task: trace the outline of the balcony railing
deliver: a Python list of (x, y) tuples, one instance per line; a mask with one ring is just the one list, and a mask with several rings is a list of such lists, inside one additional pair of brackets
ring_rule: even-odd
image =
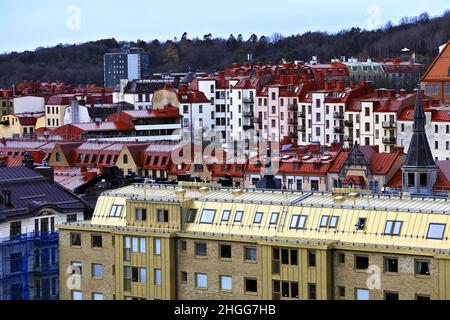
[(292, 133), (290, 133), (290, 137), (294, 139), (298, 139), (298, 133), (294, 132)]
[(243, 103), (246, 104), (254, 104), (254, 98), (252, 97), (248, 98), (243, 98)]
[(294, 111), (294, 112), (298, 111), (298, 104), (291, 104), (289, 105), (288, 106), (288, 111)]
[(334, 129), (334, 133), (336, 133), (343, 134), (344, 132), (344, 128), (342, 127), (335, 127)]
[(243, 125), (243, 129), (244, 131), (253, 129), (256, 127), (252, 124), (250, 125)]
[(346, 120), (344, 124), (346, 128), (347, 127), (352, 128), (354, 126), (353, 121)]
[(254, 112), (252, 111), (244, 111), (243, 114), (244, 117), (249, 118), (254, 118), (255, 116)]
[(262, 118), (259, 117), (255, 117), (254, 120), (255, 123), (262, 124)]
[(394, 137), (384, 137), (382, 140), (384, 144), (396, 144), (396, 138)]
[(396, 126), (395, 122), (387, 121), (388, 122), (383, 122), (382, 125), (383, 128), (396, 128)]
[(298, 127), (298, 131), (302, 132), (306, 132), (306, 127), (302, 125), (301, 125), (299, 126)]
[(346, 142), (353, 142), (354, 141), (352, 136), (345, 136), (344, 139)]
[(343, 119), (344, 117), (344, 113), (342, 112), (334, 112), (334, 118)]
[(297, 125), (298, 123), (298, 119), (296, 118), (290, 118), (289, 120), (288, 118), (288, 123), (292, 125)]
[(299, 112), (298, 113), (298, 117), (301, 118), (305, 118), (306, 116), (305, 112), (301, 111)]

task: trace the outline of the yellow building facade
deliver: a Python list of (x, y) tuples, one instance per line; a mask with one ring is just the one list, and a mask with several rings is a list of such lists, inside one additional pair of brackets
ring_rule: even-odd
[[(156, 186), (134, 185), (103, 194), (99, 199), (92, 221), (69, 223), (60, 226), (60, 251), (61, 299), (115, 299), (200, 300), (205, 299), (222, 300), (235, 299), (244, 300), (261, 299), (265, 300), (396, 299), (450, 299), (449, 222), (450, 204), (448, 199), (379, 196), (351, 194), (313, 193), (229, 189), (210, 186)], [(77, 287), (69, 285), (74, 275), (67, 271), (74, 264), (82, 269), (81, 281)]]

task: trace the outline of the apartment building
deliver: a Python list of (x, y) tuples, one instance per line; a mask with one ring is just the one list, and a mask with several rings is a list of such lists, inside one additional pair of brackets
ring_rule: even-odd
[[(433, 157), (435, 161), (442, 160), (450, 160), (450, 107), (443, 106), (441, 107), (431, 107), (425, 109), (426, 121), (426, 133), (430, 146)], [(398, 145), (405, 148), (406, 151), (408, 151), (412, 136), (413, 126), (414, 108), (410, 107), (404, 109), (402, 113), (401, 113), (397, 122), (397, 127)]]
[(73, 100), (76, 99), (76, 95), (72, 94), (58, 94), (60, 95), (55, 95), (48, 98), (45, 104), (45, 124), (46, 128), (52, 129), (57, 128), (64, 125), (64, 120), (67, 108), (71, 105)]
[(0, 117), (0, 137), (7, 138), (32, 136), (37, 129), (45, 126), (45, 117), (44, 113), (25, 113), (21, 114), (12, 114)]
[[(135, 185), (105, 193), (100, 197), (92, 221), (60, 224), (60, 297), (64, 300), (166, 300), (175, 299), (198, 300), (208, 299), (319, 300), (331, 299), (360, 300), (426, 300), (448, 299), (449, 279), (446, 272), (448, 265), (448, 199), (441, 198), (370, 196), (359, 194), (303, 193), (299, 192), (229, 189), (207, 186), (155, 186)], [(371, 286), (367, 281), (374, 271), (379, 285)], [(77, 277), (82, 277), (78, 286), (65, 286)], [(74, 269), (75, 275), (66, 271)]]
[(83, 221), (89, 208), (81, 199), (49, 180), (44, 175), (50, 177), (53, 168), (41, 167), (34, 171), (24, 166), (13, 168), (0, 168), (0, 279), (0, 300), (58, 300), (59, 295), (58, 248), (58, 235), (57, 224), (69, 221)]
[(439, 99), (441, 104), (448, 104), (450, 101), (450, 68), (449, 64), (450, 54), (450, 39), (446, 44), (442, 45), (439, 49), (439, 54), (426, 72), (422, 79), (422, 88), (428, 96)]
[(0, 116), (4, 116), (7, 115), (12, 114), (14, 110), (13, 105), (13, 95), (11, 90), (0, 90)]

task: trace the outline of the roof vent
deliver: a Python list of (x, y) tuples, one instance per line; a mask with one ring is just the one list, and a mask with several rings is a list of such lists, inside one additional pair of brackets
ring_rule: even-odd
[(198, 190), (202, 193), (206, 193), (210, 191), (211, 190), (207, 187), (202, 187)]
[(241, 196), (239, 195), (243, 194), (243, 190), (241, 189), (236, 189), (232, 190), (233, 197), (234, 196)]

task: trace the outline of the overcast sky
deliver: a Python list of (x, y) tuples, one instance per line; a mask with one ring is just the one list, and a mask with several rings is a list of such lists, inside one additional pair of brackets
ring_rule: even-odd
[(288, 35), (318, 30), (323, 31), (334, 32), (356, 26), (367, 29), (372, 29), (389, 21), (396, 23), (404, 16), (414, 17), (425, 11), (432, 16), (439, 15), (450, 8), (448, 0), (267, 0), (172, 0), (166, 1), (151, 0), (0, 0), (0, 26), (3, 36), (0, 42), (0, 52), (32, 50), (40, 46), (52, 46), (62, 43), (77, 43), (113, 37), (118, 40), (157, 39), (164, 40), (179, 37), (186, 31), (190, 38), (210, 33), (214, 36), (227, 37), (232, 33), (236, 36), (241, 32), (246, 40), (252, 33), (269, 36), (276, 32)]

